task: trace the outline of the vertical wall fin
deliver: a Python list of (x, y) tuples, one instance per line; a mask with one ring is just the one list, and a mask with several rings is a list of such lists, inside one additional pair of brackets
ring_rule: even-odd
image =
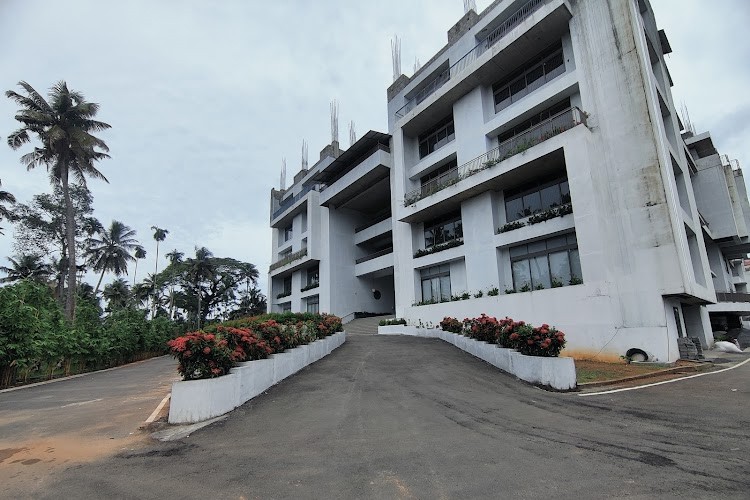
[(337, 157), (339, 153), (338, 132), (338, 113), (339, 115), (338, 103), (336, 99), (333, 99), (330, 104), (331, 116), (331, 144), (333, 148), (334, 152), (334, 156)]
[(356, 141), (356, 133), (355, 124), (353, 120), (349, 122), (349, 146), (351, 147)]
[(308, 168), (308, 146), (307, 141), (303, 139), (302, 143), (301, 160), (301, 169), (303, 170), (307, 170)]
[(282, 159), (282, 164), (280, 176), (280, 189), (285, 191), (286, 187), (286, 160), (284, 156)]

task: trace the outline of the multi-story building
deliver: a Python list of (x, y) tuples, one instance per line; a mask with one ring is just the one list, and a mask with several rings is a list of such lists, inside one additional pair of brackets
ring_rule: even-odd
[(321, 151), (320, 160), (309, 169), (304, 169), (295, 175), (293, 186), (283, 191), (272, 190), (271, 203), (272, 251), (274, 258), (269, 273), (269, 311), (323, 311), (332, 312), (351, 320), (355, 312), (390, 313), (395, 312), (393, 249), (390, 185), (391, 159), (389, 135), (371, 130), (344, 152), (335, 141)]
[[(707, 136), (685, 136), (671, 96), (671, 78), (663, 56), (671, 50), (666, 34), (658, 29), (648, 0), (497, 0), (480, 14), (470, 10), (448, 32), (448, 43), (410, 78), (402, 74), (388, 89), (389, 134), (370, 133), (370, 142), (333, 157), (325, 157), (309, 171), (300, 173), (289, 191), (271, 194), (285, 209), (271, 207), (275, 257), (284, 259), (287, 248), (295, 258), (306, 242), (313, 247), (308, 255), (271, 270), (270, 308), (305, 310), (306, 295), (299, 291), (306, 267), (318, 265), (318, 307), (343, 316), (355, 311), (385, 311), (395, 306), (395, 314), (413, 322), (436, 323), (446, 315), (462, 318), (487, 314), (555, 325), (567, 333), (566, 355), (614, 359), (636, 353), (651, 360), (671, 361), (679, 357), (678, 338), (694, 338), (704, 346), (712, 342), (711, 313), (723, 313), (715, 291), (734, 292), (731, 304), (744, 303), (734, 278), (719, 284), (724, 262), (741, 269), (735, 262), (747, 252), (747, 199), (740, 172), (722, 164)], [(729, 194), (729, 204), (718, 205), (704, 200), (719, 187)], [(281, 244), (288, 227), (292, 244)], [(731, 305), (731, 314), (744, 314), (744, 309)], [(388, 299), (373, 302), (375, 290)]]

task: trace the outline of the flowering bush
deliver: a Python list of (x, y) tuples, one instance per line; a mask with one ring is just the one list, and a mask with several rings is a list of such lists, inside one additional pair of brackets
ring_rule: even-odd
[(342, 330), (342, 323), (341, 318), (334, 315), (326, 314), (320, 314), (320, 321), (318, 324), (318, 329), (319, 333), (318, 338), (323, 338)]
[(233, 361), (237, 362), (267, 358), (273, 351), (267, 342), (260, 336), (248, 328), (236, 328), (219, 326), (217, 330), (224, 338), (227, 342), (227, 346), (231, 352)]
[(462, 333), (463, 325), (460, 321), (455, 318), (451, 317), (446, 317), (439, 323), (442, 330), (458, 334)]
[(492, 343), (497, 343), (497, 339), (500, 332), (500, 326), (496, 318), (488, 316), (483, 313), (480, 317), (471, 319), (464, 319), (464, 328), (470, 337), (476, 340)]
[(498, 344), (499, 346), (518, 350), (521, 354), (535, 356), (554, 357), (558, 356), (564, 347), (566, 342), (564, 333), (546, 324), (536, 327), (522, 321), (515, 321), (508, 317), (499, 320), (483, 313), (479, 318), (464, 319), (463, 324), (454, 318), (446, 317), (440, 322), (441, 329), (455, 333), (464, 333), (469, 337), (479, 341)]
[(178, 370), (185, 380), (212, 378), (227, 374), (234, 363), (233, 353), (228, 346), (228, 341), (213, 334), (197, 331), (172, 340), (167, 343), (172, 354), (179, 361)]
[(519, 330), (518, 335), (519, 335), (517, 349), (522, 354), (534, 356), (556, 357), (564, 347), (566, 342), (563, 332), (557, 330), (546, 324), (536, 328), (526, 325)]

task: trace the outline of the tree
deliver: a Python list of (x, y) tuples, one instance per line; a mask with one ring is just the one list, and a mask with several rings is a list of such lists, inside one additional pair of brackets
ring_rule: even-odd
[(170, 261), (170, 265), (174, 265), (183, 261), (184, 253), (180, 252), (176, 249), (175, 249), (170, 252), (166, 254), (166, 258)]
[(178, 307), (184, 309), (194, 316), (199, 329), (208, 316), (216, 316), (220, 311), (228, 311), (236, 308), (242, 296), (242, 289), (250, 290), (250, 285), (255, 286), (259, 275), (256, 266), (230, 258), (215, 257), (206, 247), (195, 248), (195, 257), (171, 264), (164, 272), (166, 282), (180, 287), (181, 291), (174, 294), (174, 300)]
[(137, 246), (134, 253), (135, 261), (135, 268), (134, 270), (133, 283), (135, 287), (135, 284), (137, 273), (138, 260), (143, 260), (146, 256), (146, 250), (141, 246)]
[(8, 275), (4, 278), (0, 279), (0, 283), (10, 283), (26, 279), (30, 279), (42, 283), (44, 283), (53, 272), (52, 268), (48, 264), (43, 262), (41, 255), (31, 254), (26, 254), (18, 256), (6, 258), (11, 263), (11, 267), (0, 266), (0, 270)]
[(99, 109), (98, 104), (87, 102), (82, 93), (69, 90), (65, 81), (60, 81), (50, 89), (47, 100), (25, 81), (18, 84), (26, 92), (25, 96), (8, 89), (5, 95), (21, 107), (14, 118), (23, 125), (7, 137), (8, 145), (14, 150), (31, 141), (31, 136), (35, 136), (42, 145), (31, 152), (23, 155), (20, 160), (29, 170), (45, 164), (53, 185), (60, 184), (65, 202), (66, 235), (68, 252), (66, 318), (73, 322), (75, 314), (76, 286), (75, 209), (70, 193), (70, 177), (85, 187), (87, 176), (108, 181), (93, 163), (109, 157), (106, 153), (109, 147), (92, 133), (111, 128), (108, 124), (94, 119)]
[(113, 220), (108, 230), (103, 229), (99, 233), (99, 238), (90, 238), (89, 243), (90, 247), (84, 255), (94, 270), (102, 272), (95, 288), (95, 294), (99, 289), (105, 272), (109, 271), (119, 277), (123, 274), (127, 274), (127, 262), (136, 260), (130, 252), (139, 247), (138, 242), (134, 237), (136, 232), (128, 226), (117, 220)]
[[(6, 191), (0, 190), (0, 220), (5, 219), (11, 221), (15, 220), (14, 214), (8, 208), (3, 205), (7, 204), (14, 204), (16, 201), (15, 197), (10, 193)], [(0, 226), (0, 234), (3, 234), (2, 229)], [(2, 183), (0, 180), (0, 187)]]
[(107, 302), (107, 306), (106, 311), (111, 312), (128, 307), (131, 297), (131, 292), (127, 283), (124, 279), (118, 278), (104, 287), (103, 292), (103, 296)]
[[(158, 274), (159, 243), (165, 240), (167, 235), (169, 232), (168, 230), (160, 228), (156, 226), (151, 226), (151, 228), (154, 232), (153, 237), (156, 242), (156, 249), (155, 270), (154, 275)], [(152, 317), (154, 317), (156, 313), (156, 302), (154, 302), (153, 307), (152, 313)], [(154, 292), (154, 298), (156, 295)]]

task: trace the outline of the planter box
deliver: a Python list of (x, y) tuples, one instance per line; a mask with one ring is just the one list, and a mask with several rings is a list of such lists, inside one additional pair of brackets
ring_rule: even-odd
[[(563, 391), (575, 389), (576, 383), (575, 364), (573, 358), (525, 356), (512, 349), (498, 347), (497, 345), (478, 341), (461, 335), (443, 331), (439, 329), (418, 329), (414, 327), (395, 325), (386, 327), (379, 327), (378, 333), (393, 335), (398, 334), (438, 338), (451, 344), (488, 363), (525, 381)], [(381, 328), (389, 330), (381, 332)]]
[(240, 377), (237, 373), (231, 373), (227, 375), (211, 379), (193, 380), (177, 382), (173, 384), (171, 395), (169, 418), (169, 423), (191, 423), (209, 419), (226, 413), (237, 407), (239, 399)]
[(172, 387), (169, 417), (169, 423), (175, 424), (199, 422), (225, 414), (265, 391), (275, 384), (325, 356), (345, 342), (346, 336), (345, 332), (340, 332), (324, 339), (277, 354), (273, 355), (267, 359), (239, 363), (226, 375), (218, 378), (175, 382)]

